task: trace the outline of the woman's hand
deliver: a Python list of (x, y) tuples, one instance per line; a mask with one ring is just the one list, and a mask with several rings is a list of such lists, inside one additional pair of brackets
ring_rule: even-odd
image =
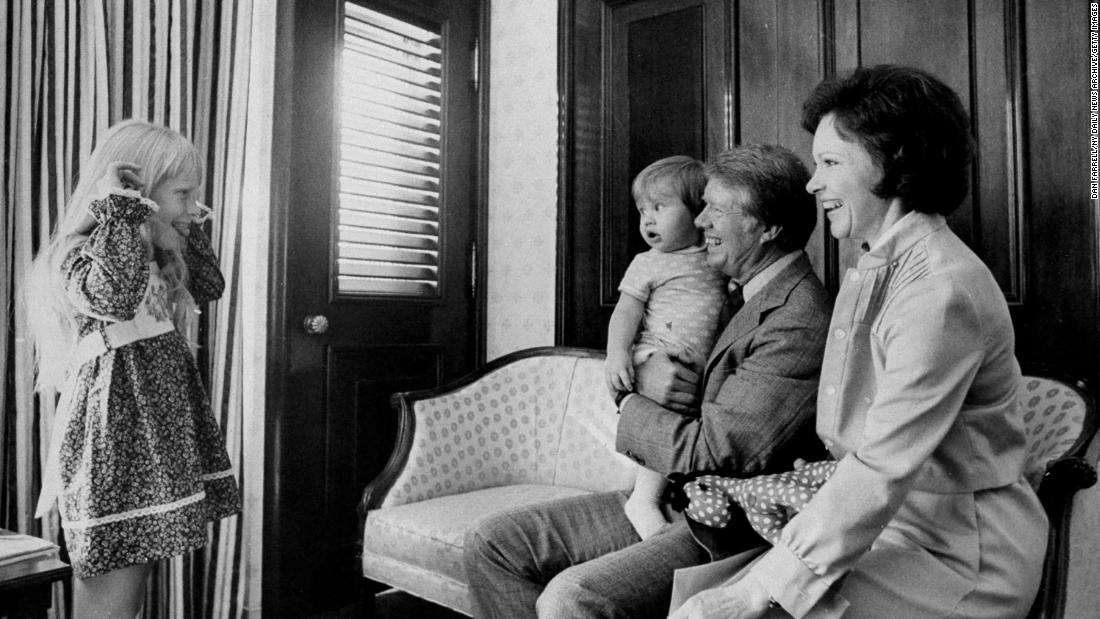
[(637, 392), (671, 410), (681, 413), (688, 413), (697, 408), (698, 401), (697, 388), (700, 376), (678, 360), (671, 358), (663, 352), (657, 352), (635, 368), (635, 387)]
[(768, 611), (770, 604), (769, 592), (749, 573), (732, 585), (706, 590), (691, 597), (671, 615), (668, 619), (755, 619), (762, 616)]

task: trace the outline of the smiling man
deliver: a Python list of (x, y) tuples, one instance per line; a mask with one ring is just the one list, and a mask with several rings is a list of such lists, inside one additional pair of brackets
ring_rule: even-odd
[(747, 145), (721, 153), (706, 164), (705, 208), (695, 220), (706, 240), (708, 264), (731, 277), (731, 304), (745, 303), (724, 328), (711, 354), (702, 377), (701, 417), (677, 415), (697, 402), (698, 394), (692, 387), (699, 379), (676, 363), (659, 359), (639, 370), (639, 397), (632, 395), (622, 401), (616, 448), (653, 469), (669, 472), (726, 470), (739, 475), (760, 473), (804, 455), (805, 443), (791, 438), (812, 431), (817, 382), (831, 304), (803, 249), (816, 224), (816, 202), (801, 195), (810, 175), (794, 153), (776, 145)]
[[(817, 387), (831, 307), (827, 293), (813, 271), (803, 248), (817, 223), (816, 201), (803, 190), (810, 176), (797, 156), (780, 146), (742, 146), (716, 156), (706, 166), (705, 208), (694, 221), (706, 239), (707, 263), (732, 278), (731, 305), (740, 307), (722, 331), (701, 376), (660, 352), (636, 369), (636, 392), (621, 398), (617, 449), (644, 466), (662, 473), (712, 471), (741, 476), (790, 469), (795, 458), (815, 459), (822, 453), (813, 425)], [(681, 518), (641, 542), (622, 510), (627, 493), (597, 493), (509, 511), (482, 522), (465, 539), (465, 562), (475, 617), (666, 617), (675, 569), (709, 562), (710, 556), (695, 541)], [(746, 526), (746, 547), (762, 543)]]

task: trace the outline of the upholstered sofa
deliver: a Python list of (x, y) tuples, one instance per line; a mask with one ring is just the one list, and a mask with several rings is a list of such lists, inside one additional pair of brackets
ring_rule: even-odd
[[(597, 491), (630, 489), (634, 475), (633, 463), (613, 450), (617, 413), (603, 382), (601, 351), (547, 346), (503, 356), (461, 380), (435, 389), (394, 394), (391, 402), (400, 419), (397, 446), (383, 471), (365, 490), (360, 505), (362, 524), (362, 572), (369, 583), (400, 589), (467, 615), (471, 614), (461, 551), (465, 533), (480, 519), (507, 508)], [(1043, 586), (1031, 617), (1063, 617), (1072, 494), (1096, 482), (1096, 471), (1083, 457), (1098, 424), (1092, 400), (1083, 384), (1026, 375), (1019, 391), (1029, 441), (1027, 476), (1036, 488), (1052, 522)]]
[(363, 517), (362, 564), (364, 578), (407, 591), (465, 614), (470, 614), (462, 556), (463, 536), (478, 520), (502, 510), (597, 491), (629, 489), (633, 483), (634, 463), (613, 451), (617, 413), (603, 380), (603, 353), (586, 349), (547, 347), (516, 352), (496, 360), (463, 379), (436, 389), (395, 394), (391, 401), (399, 416), (398, 443), (384, 471), (366, 489), (360, 506)]

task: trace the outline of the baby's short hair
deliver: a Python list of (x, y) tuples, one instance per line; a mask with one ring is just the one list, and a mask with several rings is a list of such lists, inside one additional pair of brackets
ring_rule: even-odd
[(704, 205), (702, 197), (707, 181), (703, 163), (691, 157), (685, 156), (670, 156), (653, 162), (637, 174), (632, 184), (632, 193), (636, 200), (642, 192), (663, 181), (669, 183), (669, 189), (676, 193), (694, 217), (702, 211)]

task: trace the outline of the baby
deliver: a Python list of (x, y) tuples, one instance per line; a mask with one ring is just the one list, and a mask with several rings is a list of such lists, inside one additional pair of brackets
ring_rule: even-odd
[[(694, 219), (703, 208), (702, 194), (706, 184), (702, 163), (686, 156), (673, 156), (656, 161), (640, 172), (632, 183), (632, 192), (640, 217), (640, 232), (651, 249), (634, 257), (619, 285), (620, 297), (609, 322), (605, 377), (612, 395), (633, 391), (634, 367), (660, 351), (701, 373), (719, 331), (720, 316), (726, 301), (726, 276), (708, 266), (700, 232), (694, 225)], [(626, 515), (641, 538), (647, 539), (667, 523), (659, 505), (666, 478), (660, 473), (639, 467), (633, 491), (625, 505)]]

